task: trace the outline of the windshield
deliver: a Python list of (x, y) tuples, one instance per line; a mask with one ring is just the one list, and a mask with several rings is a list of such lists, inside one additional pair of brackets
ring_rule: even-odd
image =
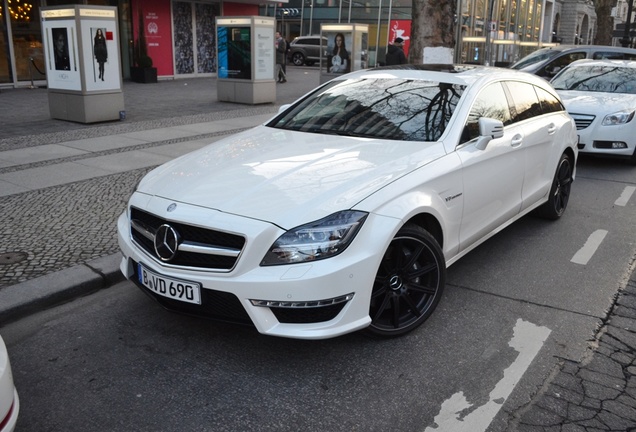
[(560, 51), (553, 49), (548, 48), (544, 48), (534, 52), (523, 58), (511, 66), (512, 69), (521, 69), (526, 67), (543, 61), (551, 58), (558, 54)]
[(464, 90), (462, 86), (430, 81), (391, 78), (389, 79), (354, 79), (334, 81), (316, 91), (269, 124), (269, 126), (289, 130), (372, 138), (413, 141), (437, 141), (443, 133)]
[(620, 93), (636, 94), (636, 68), (623, 67), (617, 66), (602, 66), (591, 65), (587, 66), (570, 67), (565, 69), (550, 82), (558, 90), (573, 90), (595, 92)]

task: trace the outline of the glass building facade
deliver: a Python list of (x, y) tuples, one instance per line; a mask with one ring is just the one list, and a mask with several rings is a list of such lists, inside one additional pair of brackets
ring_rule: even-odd
[[(555, 0), (457, 0), (456, 7), (458, 18), (455, 53), (455, 62), (506, 65), (539, 47), (553, 44), (551, 26), (554, 19)], [(279, 29), (290, 42), (294, 37), (320, 33), (320, 24), (325, 23), (360, 23), (369, 25), (369, 50), (371, 66), (382, 64), (388, 43), (398, 36), (395, 31), (396, 27), (402, 31), (401, 35), (409, 37), (412, 4), (412, 0), (371, 0), (363, 3), (349, 0), (291, 0), (285, 4), (272, 4), (260, 6), (260, 14), (278, 18)], [(549, 31), (545, 31), (546, 25)]]

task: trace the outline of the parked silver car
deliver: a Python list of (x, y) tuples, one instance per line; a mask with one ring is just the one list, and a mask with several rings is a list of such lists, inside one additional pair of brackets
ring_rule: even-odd
[[(319, 36), (301, 36), (295, 38), (290, 44), (288, 54), (288, 61), (292, 62), (295, 66), (300, 66), (304, 65), (311, 66), (315, 63), (320, 61), (321, 37)], [(324, 36), (322, 45), (326, 47), (327, 45), (327, 40)]]
[(561, 70), (574, 61), (584, 59), (589, 59), (636, 60), (636, 49), (609, 46), (591, 45), (558, 45), (537, 50), (512, 65), (511, 68), (535, 74), (550, 80)]

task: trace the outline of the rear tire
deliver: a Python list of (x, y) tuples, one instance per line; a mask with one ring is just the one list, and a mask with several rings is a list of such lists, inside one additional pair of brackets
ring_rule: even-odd
[(549, 194), (549, 200), (537, 209), (537, 214), (541, 217), (553, 220), (560, 218), (566, 210), (569, 199), (571, 189), (573, 170), (574, 168), (570, 156), (565, 153), (561, 156)]
[(304, 64), (305, 60), (305, 58), (303, 54), (299, 52), (297, 52), (292, 54), (292, 60), (293, 64), (297, 66), (301, 66)]
[(374, 336), (391, 337), (400, 336), (418, 327), (432, 314), (440, 300), (445, 286), (446, 268), (444, 257), (440, 247), (432, 235), (417, 225), (409, 224), (400, 229), (386, 251), (376, 275), (370, 302), (370, 315), (372, 322), (366, 331)]

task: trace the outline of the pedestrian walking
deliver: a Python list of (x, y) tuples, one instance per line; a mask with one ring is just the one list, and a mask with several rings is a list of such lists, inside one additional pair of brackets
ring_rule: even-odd
[(276, 32), (275, 46), (276, 54), (276, 76), (277, 82), (281, 83), (285, 83), (287, 81), (284, 66), (287, 49), (287, 44), (285, 40), (281, 35), (280, 32)]
[(404, 40), (398, 36), (388, 47), (387, 52), (385, 59), (386, 65), (397, 65), (406, 64), (407, 60), (405, 54), (403, 50), (403, 46)]

